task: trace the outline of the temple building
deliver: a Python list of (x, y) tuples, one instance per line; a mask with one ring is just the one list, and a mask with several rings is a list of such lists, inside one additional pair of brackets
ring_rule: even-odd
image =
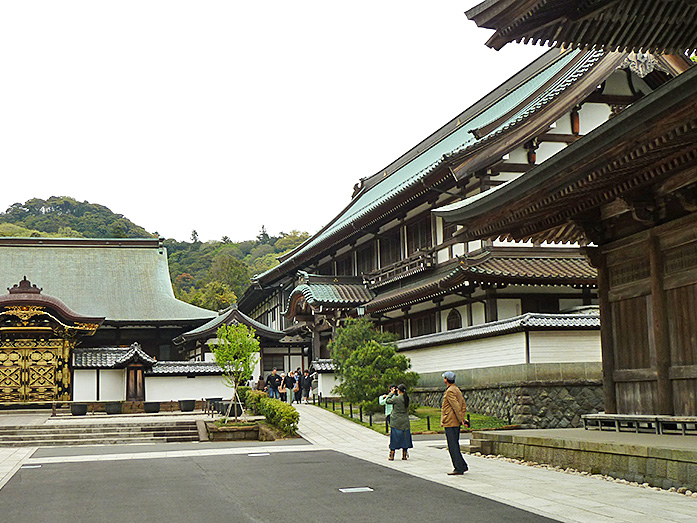
[[(167, 394), (156, 392), (155, 383), (163, 384), (165, 380), (150, 380), (152, 394), (148, 393), (148, 377), (192, 377), (215, 374), (220, 384), (220, 368), (172, 361), (183, 359), (172, 339), (200, 326), (215, 317), (216, 313), (176, 300), (169, 278), (166, 250), (158, 239), (90, 239), (0, 238), (0, 287), (8, 288), (8, 294), (0, 295), (0, 402), (34, 402), (58, 400), (142, 400)], [(190, 398), (194, 391), (180, 386), (188, 380), (179, 380), (177, 386), (169, 386), (168, 399)]]
[[(376, 174), (356, 183), (350, 204), (316, 234), (280, 260), (280, 265), (253, 278), (253, 283), (238, 305), (252, 319), (290, 335), (311, 340), (311, 357), (315, 362), (329, 359), (327, 344), (342, 318), (369, 315), (382, 330), (391, 332), (404, 341), (531, 314), (556, 314), (581, 310), (592, 315), (589, 306), (597, 305), (596, 272), (575, 244), (551, 247), (543, 242), (520, 242), (460, 239), (458, 226), (432, 214), (433, 210), (472, 197), (476, 198), (534, 168), (679, 73), (685, 62), (674, 63), (659, 56), (651, 58), (651, 67), (642, 69), (634, 54), (589, 50), (550, 50)], [(513, 364), (518, 358), (501, 358), (500, 365)], [(596, 325), (595, 360), (600, 359)]]
[[(479, 25), (497, 30), (489, 44), (497, 48), (512, 40), (533, 41), (555, 45), (676, 53), (662, 58), (674, 64), (680, 74), (534, 169), (478, 199), (472, 198), (443, 207), (435, 214), (459, 228), (457, 237), (464, 241), (501, 239), (552, 243), (575, 242), (586, 245), (586, 254), (598, 271), (605, 413), (629, 416), (678, 416), (678, 421), (697, 416), (697, 354), (694, 315), (697, 308), (697, 167), (697, 70), (682, 53), (697, 48), (697, 6), (693, 0), (581, 2), (565, 2), (566, 12), (554, 8), (563, 2), (515, 2), (496, 0), (483, 3), (467, 13)], [(644, 68), (655, 62), (655, 55), (636, 53)]]

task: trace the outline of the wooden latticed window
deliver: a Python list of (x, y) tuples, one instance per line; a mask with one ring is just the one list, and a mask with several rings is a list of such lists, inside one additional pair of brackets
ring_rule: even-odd
[(435, 333), (436, 331), (436, 318), (435, 313), (431, 312), (426, 313), (413, 316), (410, 321), (411, 333), (410, 331), (411, 337), (415, 337)]
[(425, 250), (431, 247), (432, 243), (431, 242), (432, 237), (431, 232), (431, 222), (430, 217), (426, 217), (407, 226), (407, 240), (408, 254), (410, 255), (420, 250)]
[(341, 258), (336, 261), (336, 274), (344, 276), (350, 276), (354, 275), (353, 268), (353, 256), (354, 255), (350, 254)]
[(369, 244), (357, 251), (356, 258), (357, 256), (357, 274), (360, 275), (375, 271), (375, 249), (372, 240)]
[(449, 313), (447, 317), (447, 329), (448, 331), (462, 328), (462, 319), (461, 315), (457, 309), (452, 309)]
[(382, 268), (398, 262), (401, 258), (401, 248), (399, 227), (397, 227), (380, 237), (380, 264)]

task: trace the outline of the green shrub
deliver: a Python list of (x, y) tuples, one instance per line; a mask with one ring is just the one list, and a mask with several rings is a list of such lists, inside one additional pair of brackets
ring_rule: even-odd
[(239, 386), (237, 390), (238, 396), (239, 394), (240, 401), (246, 405), (246, 398), (247, 392), (251, 390), (251, 388), (247, 386)]
[(245, 398), (245, 404), (247, 409), (251, 410), (254, 415), (261, 415), (261, 409), (260, 402), (262, 398), (267, 398), (268, 396), (265, 392), (261, 391), (253, 390), (247, 390)]
[(277, 428), (288, 435), (295, 435), (297, 431), (299, 418), (299, 413), (290, 405), (277, 399), (269, 398), (267, 394), (262, 391), (248, 390), (246, 394), (246, 406), (256, 415), (263, 415), (269, 424)]
[(261, 399), (260, 403), (261, 413), (270, 424), (289, 435), (295, 435), (297, 431), (299, 418), (299, 413), (290, 405), (277, 399), (267, 397)]

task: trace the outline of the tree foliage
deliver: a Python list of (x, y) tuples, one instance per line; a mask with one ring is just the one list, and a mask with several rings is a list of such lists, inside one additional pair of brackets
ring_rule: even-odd
[(155, 236), (129, 220), (122, 215), (114, 213), (104, 206), (87, 202), (79, 202), (73, 198), (53, 196), (45, 200), (37, 198), (31, 199), (24, 203), (16, 203), (10, 206), (4, 213), (0, 213), (0, 223), (12, 224), (30, 231), (38, 231), (40, 236), (58, 236), (100, 238), (114, 237), (125, 238), (136, 238), (151, 237)]
[(181, 293), (181, 297), (189, 303), (204, 308), (217, 311), (225, 309), (237, 301), (236, 295), (228, 285), (222, 282), (214, 280), (208, 283), (202, 288), (192, 288), (187, 292), (185, 291)]
[(386, 393), (390, 384), (404, 384), (409, 388), (415, 386), (419, 378), (417, 373), (409, 370), (411, 366), (409, 359), (404, 355), (396, 353), (396, 346), (392, 343), (381, 344), (374, 340), (369, 340), (354, 351), (346, 361), (343, 371), (343, 380), (336, 388), (336, 392), (349, 401), (362, 405), (367, 411), (378, 411), (378, 397)]
[(362, 317), (357, 319), (351, 318), (345, 321), (343, 325), (336, 330), (333, 340), (329, 343), (328, 348), (330, 352), (337, 376), (342, 377), (348, 360), (357, 349), (363, 346), (369, 341), (373, 340), (379, 343), (389, 343), (393, 342), (397, 339), (394, 334), (381, 332), (374, 328), (374, 324), (368, 318)]
[(255, 336), (254, 329), (250, 329), (245, 325), (223, 325), (217, 329), (217, 341), (210, 345), (217, 364), (222, 370), (225, 384), (233, 389), (233, 399), (237, 398), (237, 389), (240, 384), (251, 377), (260, 350), (259, 341)]
[(348, 320), (343, 326), (337, 329), (334, 339), (330, 344), (329, 348), (337, 373), (343, 380), (336, 388), (336, 392), (349, 401), (363, 405), (367, 411), (378, 411), (378, 397), (386, 392), (390, 384), (404, 383), (407, 387), (413, 387), (419, 380), (418, 374), (409, 370), (411, 366), (409, 359), (405, 356), (397, 353), (393, 334), (378, 332), (367, 318)]

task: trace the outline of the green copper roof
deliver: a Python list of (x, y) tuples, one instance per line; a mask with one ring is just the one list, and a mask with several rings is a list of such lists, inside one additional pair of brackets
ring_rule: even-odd
[[(506, 92), (477, 111), (464, 111), (469, 117), (461, 120), (457, 126), (389, 175), (385, 173), (384, 179), (358, 194), (347, 208), (323, 229), (299, 247), (278, 266), (256, 277), (258, 281), (273, 273), (282, 274), (285, 269), (291, 269), (303, 262), (300, 258), (303, 254), (333, 237), (338, 241), (354, 231), (352, 223), (382, 206), (386, 209), (393, 207), (393, 199), (403, 191), (417, 184), (452, 156), (466, 153), (469, 149), (505, 132), (536, 113), (541, 108), (552, 102), (570, 87), (606, 55), (601, 51), (588, 51), (570, 50), (561, 53), (542, 67), (511, 86)], [(477, 138), (471, 131), (495, 122), (517, 108), (515, 112), (485, 135)]]
[(83, 315), (105, 317), (107, 321), (159, 321), (208, 319), (216, 316), (215, 312), (202, 309), (178, 300), (174, 296), (169, 275), (166, 249), (155, 240), (127, 240), (119, 239), (107, 240), (28, 238), (0, 238), (0, 289), (8, 288), (17, 283), (25, 276), (34, 284), (43, 289), (44, 294), (60, 299), (72, 310)]

